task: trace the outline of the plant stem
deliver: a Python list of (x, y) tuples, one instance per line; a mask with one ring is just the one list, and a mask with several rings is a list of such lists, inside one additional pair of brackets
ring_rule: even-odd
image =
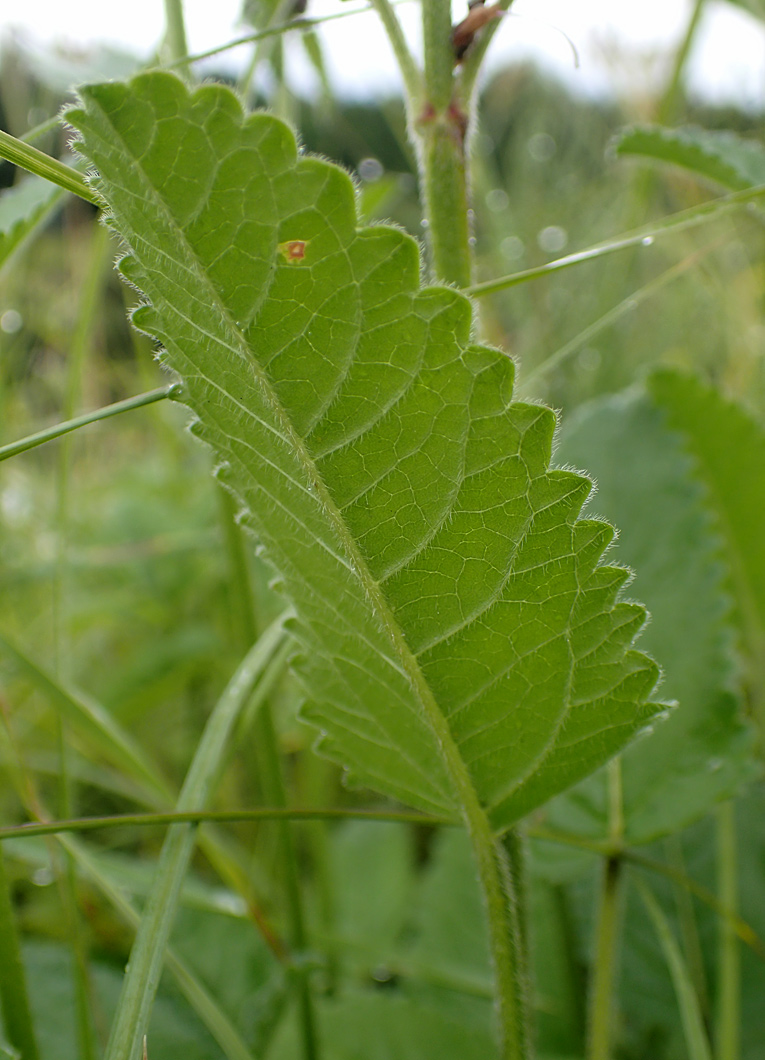
[(659, 104), (657, 119), (661, 124), (668, 124), (676, 118), (681, 91), (683, 77), (687, 61), (694, 43), (706, 0), (696, 0), (682, 41), (676, 53), (671, 76), (663, 98)]
[(423, 0), (424, 96), (411, 125), (416, 147), (432, 271), (435, 279), (468, 287), (472, 279), (473, 257), (471, 239), (466, 144), (470, 116), (455, 96), (454, 57), (451, 39), (451, 10), (449, 0)]
[(404, 37), (400, 22), (389, 0), (371, 0), (371, 4), (377, 13), (384, 27), (398, 64), (404, 82), (408, 104), (411, 109), (415, 108), (422, 92), (422, 77)]
[(745, 205), (765, 197), (765, 184), (707, 201), (666, 217), (660, 223), (654, 223), (539, 266), (514, 273), (467, 287), (464, 292), (472, 297), (480, 297), (506, 289), (621, 250), (641, 245), (650, 246), (657, 238), (686, 230), (714, 219), (717, 212)]
[(602, 870), (596, 940), (595, 962), (590, 1000), (589, 1021), (588, 1060), (611, 1060), (612, 999), (616, 961), (620, 897), (623, 867), (621, 856), (614, 856), (605, 859)]
[(736, 914), (738, 901), (736, 831), (734, 802), (730, 801), (719, 806), (716, 813), (718, 859), (717, 872), (719, 901), (730, 916), (719, 920), (718, 933), (718, 972), (716, 1026), (716, 1060), (740, 1060), (740, 960), (737, 934), (732, 928), (729, 917)]
[(164, 4), (166, 27), (165, 43), (171, 62), (182, 70), (186, 70), (188, 65), (188, 51), (183, 8), (183, 0), (164, 0)]
[(155, 812), (85, 817), (66, 820), (46, 820), (17, 825), (0, 826), (0, 840), (43, 836), (61, 833), (89, 831), (112, 827), (163, 827), (169, 824), (198, 823), (208, 822), (225, 823), (271, 820), (295, 820), (306, 821), (329, 820), (358, 820), (399, 823), (408, 825), (454, 827), (457, 822), (414, 812), (366, 809), (324, 808), (287, 808), (259, 807), (251, 810), (191, 811)]
[(624, 825), (621, 759), (617, 756), (607, 766), (609, 838), (614, 853), (605, 859), (602, 868), (596, 939), (595, 959), (590, 1000), (588, 1039), (588, 1060), (611, 1060), (613, 1011), (613, 997), (615, 992), (623, 862), (621, 848), (623, 843)]
[(660, 945), (675, 989), (689, 1060), (712, 1060), (711, 1054), (697, 998), (683, 956), (665, 916), (659, 904), (648, 887), (638, 880), (640, 894), (655, 928)]
[[(497, 32), (501, 24), (501, 20), (493, 20), (481, 31), (467, 53), (462, 63), (462, 71), (460, 77), (460, 95), (466, 107), (471, 107), (476, 88), (478, 75), (493, 35)], [(512, 5), (513, 0), (500, 0), (499, 7), (506, 12)]]
[(16, 1048), (25, 1060), (38, 1060), (38, 1049), (26, 986), (26, 981), (12, 905), (9, 882), (6, 876), (3, 855), (0, 849), (0, 1009), (2, 1013), (4, 1027), (10, 1044)]

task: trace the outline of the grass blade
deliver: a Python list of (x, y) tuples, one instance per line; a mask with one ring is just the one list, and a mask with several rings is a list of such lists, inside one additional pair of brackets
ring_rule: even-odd
[(686, 962), (665, 916), (653, 894), (645, 884), (638, 880), (639, 892), (652, 921), (674, 986), (681, 1018), (689, 1060), (713, 1060), (701, 1014), (698, 999), (695, 993)]
[(5, 872), (2, 851), (0, 851), (0, 1003), (5, 1031), (12, 1046), (16, 1047), (25, 1060), (37, 1060), (39, 1055), (32, 1017), (30, 1009), (9, 887)]
[(103, 205), (101, 198), (92, 190), (84, 177), (71, 167), (4, 131), (0, 130), (0, 157), (73, 193), (99, 207)]
[(47, 698), (65, 720), (107, 758), (141, 785), (142, 790), (149, 792), (160, 805), (165, 806), (172, 800), (171, 790), (157, 775), (156, 770), (138, 746), (102, 706), (82, 693), (68, 687), (54, 678), (30, 658), (5, 636), (0, 633), (0, 649), (23, 675)]
[[(107, 1060), (135, 1060), (146, 1028), (157, 988), (180, 889), (196, 840), (195, 828), (191, 825), (174, 825), (168, 831), (161, 853), (154, 887), (143, 914), (126, 973), (105, 1056)], [(245, 657), (211, 714), (186, 777), (177, 805), (180, 812), (202, 808), (211, 795), (238, 719), (256, 684), (286, 636), (280, 618), (268, 628)]]
[(480, 283), (465, 289), (465, 293), (473, 297), (481, 297), (531, 281), (579, 264), (600, 258), (621, 250), (639, 246), (651, 246), (657, 238), (685, 230), (714, 219), (721, 211), (755, 202), (765, 196), (765, 184), (702, 203), (664, 218), (661, 222), (657, 222), (638, 230), (592, 246), (540, 266)]
[[(165, 964), (192, 1007), (218, 1043), (229, 1060), (252, 1060), (252, 1055), (236, 1029), (214, 999), (173, 949), (168, 947), (164, 955)], [(128, 924), (136, 928), (141, 923), (141, 916), (119, 887), (90, 856), (84, 846), (65, 836), (61, 841), (73, 859), (109, 900)]]

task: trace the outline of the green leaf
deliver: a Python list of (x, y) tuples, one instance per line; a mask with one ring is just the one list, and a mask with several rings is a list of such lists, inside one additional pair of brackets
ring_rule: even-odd
[(335, 927), (341, 941), (374, 953), (377, 960), (382, 960), (390, 951), (403, 925), (411, 890), (413, 870), (413, 853), (407, 831), (396, 824), (353, 821), (336, 830), (332, 837), (333, 892), (335, 912)]
[[(693, 476), (693, 466), (676, 433), (667, 427), (663, 413), (644, 392), (632, 391), (622, 396), (597, 401), (563, 430), (557, 459), (592, 469), (599, 488), (591, 503), (592, 509), (621, 526), (617, 557), (637, 570), (633, 587), (653, 616), (643, 639), (664, 669), (663, 693), (680, 704), (651, 736), (635, 743), (624, 753), (622, 774), (624, 827), (629, 843), (645, 842), (684, 826), (730, 795), (757, 772), (752, 757), (752, 730), (742, 719), (734, 684), (730, 606), (720, 556), (720, 542), (706, 509), (706, 492)], [(608, 832), (607, 780), (602, 771), (550, 806), (548, 819), (557, 828), (606, 839)]]
[(485, 991), (490, 984), (490, 957), (486, 943), (486, 919), (468, 842), (464, 833), (454, 830), (443, 830), (436, 838), (429, 866), (421, 882), (415, 912), (416, 935), (409, 953), (413, 962), (438, 970), (442, 975), (473, 982)]
[[(420, 999), (408, 997), (397, 991), (368, 991), (352, 991), (339, 1000), (326, 1001), (319, 1007), (323, 1060), (392, 1060), (483, 1060), (494, 1055), (494, 1046), (487, 1026), (476, 1026), (474, 1021), (461, 1019), (459, 1013), (450, 1016)], [(286, 1025), (268, 1055), (268, 1060), (299, 1060), (301, 1053), (292, 1022)]]
[[(31, 942), (24, 951), (43, 1060), (80, 1060), (81, 1055), (76, 1042), (74, 985), (72, 977), (71, 956), (69, 947)], [(148, 1050), (151, 1060), (176, 1060), (180, 1055), (186, 1060), (220, 1060), (221, 1052), (215, 1041), (183, 1000), (172, 994), (162, 992), (158, 997), (148, 1035)], [(93, 962), (90, 967), (96, 1004), (107, 1019), (113, 1011), (121, 977), (120, 970), (100, 962)]]
[(235, 494), (299, 614), (291, 629), (304, 651), (293, 663), (313, 696), (303, 715), (322, 732), (321, 749), (347, 767), (352, 780), (425, 810), (454, 814), (472, 805), (501, 830), (608, 759), (658, 711), (647, 699), (657, 678), (654, 663), (630, 648), (645, 618), (642, 607), (616, 601), (628, 572), (599, 563), (614, 531), (602, 522), (576, 519), (591, 485), (582, 475), (548, 469), (555, 416), (540, 406), (510, 403), (513, 363), (497, 351), (471, 344), (471, 304), (453, 289), (419, 287), (420, 262), (415, 241), (390, 227), (357, 228), (352, 183), (340, 169), (316, 158), (300, 157), (287, 126), (262, 113), (245, 120), (235, 95), (216, 85), (189, 92), (172, 74), (151, 73), (126, 84), (111, 83), (83, 88), (84, 108), (68, 112), (130, 253), (122, 271), (149, 299), (134, 321), (164, 344), (167, 363), (183, 377), (183, 398), (198, 418), (193, 428), (218, 454), (220, 476)]
[(33, 176), (3, 191), (0, 195), (0, 269), (12, 254), (29, 237), (50, 217), (65, 195), (64, 191), (42, 178)]
[(656, 161), (666, 162), (691, 170), (697, 175), (734, 190), (743, 190), (765, 184), (765, 146), (757, 141), (744, 139), (729, 131), (712, 131), (696, 128), (671, 129), (663, 126), (634, 126), (621, 133), (615, 142), (614, 149), (617, 155), (648, 157)]
[(759, 715), (761, 730), (765, 723), (765, 692), (762, 662), (765, 639), (765, 538), (762, 531), (762, 508), (765, 495), (765, 431), (743, 407), (727, 399), (718, 391), (703, 384), (694, 377), (671, 371), (662, 371), (653, 375), (649, 384), (651, 396), (665, 413), (668, 426), (679, 432), (685, 449), (693, 457), (695, 474), (704, 483), (708, 503), (714, 515), (716, 528), (721, 538), (730, 575), (729, 584), (734, 597), (736, 616), (742, 631), (747, 660), (748, 678), (755, 714)]

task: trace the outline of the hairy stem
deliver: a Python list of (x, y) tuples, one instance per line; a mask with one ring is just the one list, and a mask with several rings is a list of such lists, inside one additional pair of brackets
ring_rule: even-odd
[(400, 22), (389, 0), (370, 0), (381, 21), (387, 35), (397, 61), (404, 82), (408, 104), (410, 108), (414, 108), (422, 90), (422, 77), (403, 34)]
[(451, 12), (448, 0), (423, 0), (424, 94), (412, 124), (418, 161), (418, 166), (433, 278), (467, 288), (472, 281), (473, 257), (470, 230), (468, 161), (465, 148), (470, 115), (459, 102), (455, 93), (454, 56), (451, 38)]

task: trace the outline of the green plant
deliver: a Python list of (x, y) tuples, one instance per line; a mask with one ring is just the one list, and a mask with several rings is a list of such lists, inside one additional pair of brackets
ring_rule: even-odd
[[(497, 20), (490, 19), (456, 65), (449, 7), (438, 0), (423, 3), (424, 64), (420, 71), (386, 0), (376, 7), (401, 65), (423, 201), (431, 282), (422, 284), (418, 245), (396, 227), (359, 224), (353, 184), (338, 166), (298, 153), (292, 132), (277, 117), (245, 114), (234, 92), (215, 84), (191, 88), (175, 73), (153, 70), (129, 81), (81, 86), (79, 104), (65, 113), (91, 177), (5, 137), (4, 154), (97, 206), (123, 249), (119, 270), (140, 294), (132, 323), (159, 346), (176, 382), (3, 447), (4, 459), (101, 418), (169, 398), (188, 407), (215, 463), (233, 641), (243, 658), (175, 774), (188, 768), (180, 793), (117, 719), (77, 691), (66, 668), (60, 612), (55, 622), (50, 669), (4, 638), (4, 656), (57, 711), (59, 817), (72, 818), (77, 777), (155, 812), (117, 815), (123, 824), (170, 823), (152, 881), (132, 885), (141, 910), (120, 889), (121, 870), (69, 833), (114, 823), (106, 818), (54, 823), (10, 725), (4, 730), (18, 800), (41, 824), (0, 829), (14, 852), (44, 835), (59, 835), (62, 889), (73, 941), (79, 1055), (96, 1055), (98, 1030), (77, 894), (83, 877), (138, 931), (117, 1000), (114, 971), (103, 975), (102, 1004), (112, 1013), (105, 1056), (127, 1060), (157, 1048), (150, 1023), (163, 961), (203, 1025), (190, 1036), (202, 1056), (211, 1036), (226, 1056), (472, 1055), (525, 1060), (536, 1053), (604, 1060), (614, 1051), (614, 983), (626, 874), (642, 864), (678, 883), (683, 950), (651, 887), (640, 891), (675, 988), (688, 1055), (711, 1056), (700, 945), (680, 849), (664, 867), (634, 849), (691, 826), (759, 774), (752, 727), (743, 717), (731, 646), (734, 628), (745, 630), (746, 684), (761, 726), (761, 555), (745, 490), (759, 497), (759, 465), (732, 471), (740, 444), (709, 450), (708, 431), (746, 437), (748, 452), (762, 448), (762, 429), (741, 409), (677, 371), (657, 372), (637, 394), (599, 400), (565, 426), (553, 466), (554, 413), (542, 405), (513, 400), (514, 365), (507, 355), (477, 341), (480, 327), (469, 301), (683, 231), (762, 197), (762, 148), (730, 137), (645, 130), (625, 134), (618, 149), (676, 163), (733, 189), (729, 194), (556, 262), (477, 284), (468, 203), (476, 77)], [(728, 1060), (739, 1054), (738, 938), (763, 946), (736, 909), (735, 819), (719, 813), (720, 896), (705, 896), (721, 915), (716, 1053)], [(603, 519), (579, 517), (592, 485), (570, 465), (595, 469), (601, 490), (597, 508), (625, 532), (618, 557), (637, 569), (636, 589), (656, 614), (645, 638), (667, 672), (661, 695), (682, 703), (649, 739), (628, 744), (667, 708), (653, 699), (659, 668), (632, 645), (645, 621), (645, 608), (622, 597), (629, 570), (603, 561), (614, 531)], [(586, 1034), (571, 953), (581, 905), (572, 882), (599, 860), (602, 868)], [(183, 889), (196, 843), (257, 933), (237, 940), (208, 889), (192, 898)], [(107, 246), (94, 242), (68, 384), (68, 416), (73, 417)], [(296, 789), (314, 806), (295, 810), (281, 754), (298, 698), (301, 717), (320, 734), (316, 755), (299, 735)], [(261, 807), (209, 814), (207, 805), (239, 746), (242, 790)], [(40, 226), (49, 199), (21, 199), (8, 234), (9, 253)], [(257, 51), (285, 27), (283, 4), (256, 13), (256, 58), (281, 70), (280, 54)], [(273, 821), (259, 836), (255, 872), (242, 844), (212, 825), (224, 819)], [(405, 822), (438, 834), (426, 872), (415, 874), (402, 829)], [(270, 1001), (232, 1000), (242, 944)], [(167, 0), (171, 62), (188, 77), (181, 5)], [(56, 511), (60, 533), (74, 530), (65, 441)], [(66, 747), (70, 730), (116, 772), (90, 775)], [(337, 788), (337, 773), (322, 757), (345, 771), (349, 784), (389, 800), (369, 813)], [(34, 1056), (34, 1019), (5, 1020), (10, 1045)], [(354, 987), (354, 961), (379, 981), (411, 980), (409, 992)], [(400, 821), (327, 833), (320, 820), (344, 815)], [(16, 973), (0, 981), (0, 997), (28, 1017), (29, 1007)], [(343, 868), (367, 896), (377, 875), (386, 881), (365, 911), (336, 874)], [(0, 929), (13, 967), (22, 964), (7, 900)], [(65, 601), (65, 557), (59, 551), (54, 582), (56, 609)], [(214, 987), (199, 950), (221, 951)], [(240, 523), (250, 529), (266, 561), (251, 556)], [(297, 837), (290, 820), (310, 819), (312, 831)], [(177, 914), (187, 925), (167, 948)]]

